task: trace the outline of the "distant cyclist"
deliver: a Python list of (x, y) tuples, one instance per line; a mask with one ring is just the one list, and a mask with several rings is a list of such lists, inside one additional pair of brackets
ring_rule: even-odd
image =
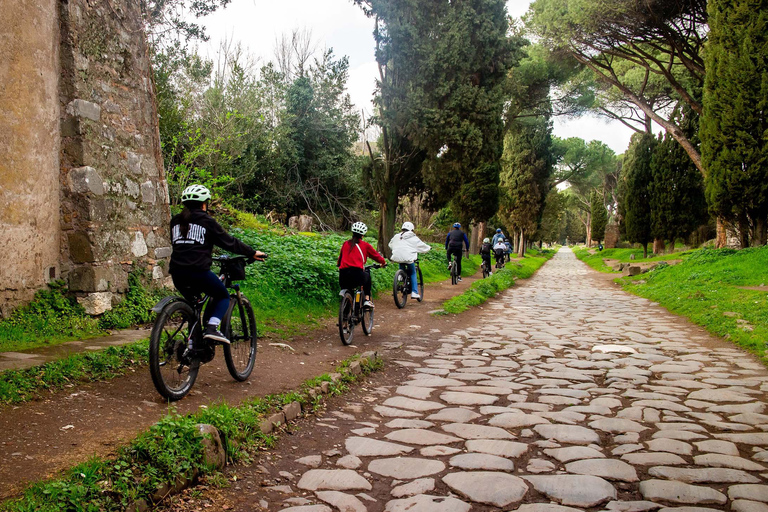
[(231, 252), (262, 262), (266, 254), (255, 250), (228, 234), (207, 212), (211, 193), (204, 185), (191, 185), (183, 191), (181, 198), (184, 208), (182, 212), (171, 219), (172, 251), (169, 268), (175, 287), (188, 301), (202, 292), (211, 298), (205, 312), (207, 323), (204, 334), (204, 338), (227, 344), (231, 342), (218, 330), (229, 306), (229, 293), (223, 282), (210, 270), (212, 263), (212, 251), (214, 245)]
[(491, 258), (492, 246), (490, 238), (484, 238), (480, 249), (480, 253), (483, 263), (485, 263), (490, 275), (492, 274), (491, 269), (492, 269)]
[(392, 254), (390, 258), (393, 262), (399, 263), (400, 268), (409, 273), (411, 280), (411, 286), (412, 290), (411, 297), (415, 299), (421, 299), (418, 290), (418, 285), (415, 261), (420, 253), (425, 253), (431, 251), (431, 246), (423, 242), (419, 238), (414, 232), (414, 225), (410, 222), (405, 222), (402, 226), (400, 233), (395, 234), (389, 243)]
[(461, 230), (461, 226), (458, 222), (453, 225), (453, 229), (448, 234), (446, 239), (445, 246), (447, 253), (447, 260), (450, 264), (452, 254), (456, 256), (455, 260), (457, 265), (458, 282), (462, 280), (461, 276), (463, 247), (461, 246), (465, 245), (468, 252), (470, 245), (466, 234)]
[(497, 228), (495, 233), (492, 239), (491, 243), (494, 247), (495, 246), (499, 239), (504, 239), (506, 238), (500, 228)]
[(371, 300), (371, 277), (364, 269), (366, 261), (370, 258), (384, 266), (388, 265), (386, 261), (368, 242), (363, 240), (363, 236), (367, 233), (368, 227), (362, 222), (355, 222), (351, 228), (352, 238), (343, 243), (337, 262), (339, 270), (339, 284), (341, 289), (354, 290), (360, 286), (364, 287), (365, 298), (364, 307), (373, 308), (373, 304)]
[(507, 251), (507, 246), (503, 236), (498, 238), (494, 245), (493, 244), (493, 249), (497, 265), (501, 262), (503, 264), (505, 260)]

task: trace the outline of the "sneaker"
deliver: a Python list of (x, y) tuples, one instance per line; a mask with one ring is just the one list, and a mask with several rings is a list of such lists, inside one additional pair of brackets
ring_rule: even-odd
[(420, 295), (418, 293), (412, 292), (411, 297), (413, 299), (420, 299)]
[(460, 275), (457, 279), (459, 283), (460, 282), (462, 281), (462, 277)]
[(230, 345), (230, 341), (219, 331), (217, 327), (209, 324), (206, 328), (203, 338), (211, 340)]
[(493, 273), (492, 270), (490, 273), (489, 271), (489, 276), (494, 274)]
[(372, 301), (370, 300), (366, 300), (365, 302), (364, 300), (363, 306), (364, 308), (373, 309), (374, 307), (374, 305)]

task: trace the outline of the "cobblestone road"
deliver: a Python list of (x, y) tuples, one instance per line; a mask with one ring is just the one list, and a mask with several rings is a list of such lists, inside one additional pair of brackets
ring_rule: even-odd
[[(580, 509), (628, 512), (675, 508), (682, 512), (703, 510), (768, 511), (768, 415), (764, 415), (768, 372), (750, 356), (705, 334), (647, 301), (606, 286), (595, 286), (586, 268), (565, 248), (524, 287), (515, 289), (484, 308), (477, 326), (442, 337), (434, 353), (407, 346), (409, 359), (398, 361), (411, 375), (398, 386), (379, 388), (371, 417), (358, 417), (337, 453), (304, 453), (297, 457), (302, 469), (291, 486), (305, 496), (291, 498), (269, 509), (299, 512), (361, 511), (461, 512), (483, 510), (558, 512)], [(383, 484), (390, 490), (387, 500), (371, 498), (371, 487)]]

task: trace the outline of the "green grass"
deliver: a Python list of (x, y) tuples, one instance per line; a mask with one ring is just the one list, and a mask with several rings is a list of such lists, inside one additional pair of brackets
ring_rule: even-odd
[(724, 337), (755, 354), (767, 363), (766, 342), (768, 338), (768, 292), (745, 290), (737, 287), (768, 284), (768, 246), (737, 251), (730, 249), (702, 249), (690, 255), (680, 265), (664, 266), (637, 277), (619, 279), (626, 290), (659, 303), (672, 312), (682, 315), (716, 335)]
[(500, 292), (514, 285), (516, 279), (528, 279), (547, 261), (553, 257), (556, 251), (552, 250), (542, 250), (534, 249), (527, 252), (527, 257), (522, 260), (507, 263), (504, 269), (496, 271), (488, 278), (476, 281), (470, 288), (461, 294), (446, 301), (443, 305), (444, 314), (455, 314), (463, 312), (472, 307), (482, 304)]
[[(113, 512), (122, 511), (141, 498), (151, 503), (150, 497), (162, 484), (170, 484), (194, 474), (212, 477), (212, 481), (216, 480), (215, 469), (204, 464), (202, 439), (195, 426), (200, 423), (211, 424), (226, 435), (228, 456), (233, 462), (248, 463), (257, 449), (273, 446), (276, 437), (261, 433), (260, 423), (267, 414), (292, 401), (298, 401), (312, 409), (322, 400), (322, 396), (313, 398), (307, 392), (322, 381), (330, 382), (330, 394), (339, 394), (359, 377), (342, 371), (342, 378), (334, 383), (328, 374), (305, 382), (301, 391), (252, 399), (237, 406), (222, 404), (213, 405), (189, 415), (170, 414), (118, 451), (113, 459), (96, 458), (72, 468), (61, 478), (32, 485), (21, 498), (0, 503), (0, 512)], [(363, 376), (382, 367), (381, 360), (375, 360), (363, 365)]]
[(148, 340), (138, 342), (118, 347), (109, 347), (101, 351), (77, 353), (45, 364), (22, 370), (8, 370), (0, 373), (0, 404), (16, 404), (40, 397), (43, 393), (56, 391), (70, 384), (106, 380), (114, 378), (144, 366), (148, 361)]
[[(585, 248), (576, 247), (572, 248), (577, 258), (583, 261), (589, 266), (595, 270), (608, 273), (614, 272), (612, 268), (604, 264), (604, 259), (610, 259), (625, 263), (634, 261), (638, 263), (651, 262), (657, 262), (681, 259), (685, 259), (698, 250), (696, 249), (655, 256), (650, 253), (648, 258), (643, 258), (643, 249), (606, 249), (601, 252), (595, 252), (595, 254), (591, 254), (590, 250)], [(631, 258), (634, 254), (634, 260)]]

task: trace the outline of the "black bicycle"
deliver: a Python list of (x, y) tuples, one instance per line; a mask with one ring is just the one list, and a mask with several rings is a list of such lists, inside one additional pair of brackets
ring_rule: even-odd
[[(362, 324), (362, 328), (365, 335), (369, 335), (372, 333), (374, 318), (374, 308), (364, 307), (365, 295), (362, 285), (355, 290), (342, 289), (340, 292), (339, 319), (338, 324), (340, 337), (343, 345), (351, 345), (354, 335), (354, 329), (357, 324)], [(370, 274), (371, 269), (379, 269), (382, 265), (376, 264), (365, 266), (364, 271)]]
[[(398, 269), (394, 277), (393, 290), (394, 301), (399, 310), (405, 307), (407, 300), (412, 291), (412, 285), (410, 273), (402, 269)], [(419, 295), (418, 302), (422, 302), (424, 295), (424, 284), (421, 270), (418, 261), (415, 262), (417, 277), (417, 287)]]
[[(150, 371), (153, 382), (158, 392), (169, 401), (180, 400), (189, 393), (197, 377), (200, 366), (213, 360), (215, 356), (215, 342), (203, 338), (203, 310), (210, 297), (199, 295), (190, 301), (178, 296), (167, 296), (151, 309), (158, 314), (151, 333), (149, 353)], [(248, 379), (254, 367), (257, 348), (257, 333), (254, 314), (251, 304), (234, 281), (245, 279), (245, 268), (248, 258), (241, 256), (234, 257), (222, 256), (213, 259), (220, 267), (220, 278), (228, 288), (232, 289), (229, 307), (221, 325), (221, 330), (231, 343), (223, 345), (224, 357), (229, 374), (237, 381), (244, 381)]]
[(491, 273), (490, 262), (483, 258), (481, 266), (482, 271), (483, 279), (487, 278), (490, 274)]
[(495, 264), (496, 269), (500, 269), (504, 268), (507, 256), (506, 252), (501, 252), (503, 251), (499, 250), (495, 252), (496, 266)]
[[(452, 285), (457, 285), (459, 280), (461, 277), (458, 271), (458, 264), (455, 260), (456, 255), (452, 253), (449, 260), (449, 270), (450, 272)], [(459, 259), (463, 256), (458, 256)]]

